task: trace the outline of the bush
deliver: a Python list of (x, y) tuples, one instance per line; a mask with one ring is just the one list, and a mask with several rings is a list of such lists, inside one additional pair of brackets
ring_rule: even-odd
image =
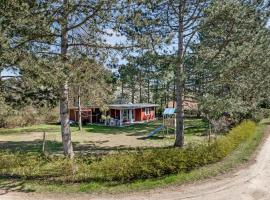
[(65, 159), (64, 157), (45, 157), (38, 154), (20, 153), (0, 152), (0, 175), (5, 176), (32, 179), (43, 179), (47, 181), (65, 181), (73, 182), (94, 180), (107, 181), (119, 181), (126, 182), (138, 179), (143, 179), (156, 177), (183, 172), (188, 172), (193, 169), (212, 163), (216, 162), (222, 159), (232, 152), (240, 143), (249, 138), (255, 133), (256, 126), (254, 122), (246, 121), (231, 130), (226, 136), (222, 136), (214, 142), (194, 145), (190, 145), (182, 149), (180, 148), (155, 149), (107, 155), (100, 158), (84, 156), (77, 158), (73, 161)]
[(266, 108), (261, 108), (256, 111), (252, 113), (252, 118), (253, 120), (258, 122), (259, 121), (263, 119), (268, 118), (270, 114), (270, 109)]
[(39, 180), (68, 182), (72, 182), (80, 180), (84, 180), (89, 177), (90, 174), (88, 169), (89, 165), (82, 163), (80, 159), (74, 160), (67, 159), (63, 157), (54, 157), (50, 158), (43, 156), (39, 154), (27, 153), (14, 153), (3, 151), (0, 154), (0, 172), (1, 176), (18, 178)]
[(215, 133), (219, 134), (226, 133), (232, 128), (232, 127), (234, 123), (234, 122), (231, 118), (224, 116), (223, 116), (218, 119), (214, 119), (210, 120), (213, 127), (214, 134)]
[(130, 181), (136, 179), (140, 179), (158, 177), (168, 174), (183, 172), (187, 172), (198, 167), (218, 161), (225, 157), (230, 153), (243, 141), (255, 133), (256, 126), (254, 122), (247, 121), (242, 123), (238, 126), (230, 131), (228, 135), (223, 137), (212, 143), (208, 144), (202, 144), (188, 147), (183, 149), (171, 148), (172, 149), (147, 150), (135, 153), (130, 153), (111, 155), (104, 157), (101, 161), (93, 163), (91, 167), (93, 173), (95, 173), (98, 178), (107, 181)]
[(22, 127), (37, 124), (46, 123), (50, 123), (54, 122), (55, 123), (59, 121), (59, 115), (58, 108), (45, 108), (47, 107), (37, 109), (31, 106), (27, 106), (23, 108), (22, 108), (18, 111), (13, 110), (10, 108), (4, 115), (0, 115), (0, 127), (9, 128)]

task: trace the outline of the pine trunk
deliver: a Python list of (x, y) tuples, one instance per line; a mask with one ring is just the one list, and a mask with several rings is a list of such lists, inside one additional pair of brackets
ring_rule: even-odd
[(176, 106), (175, 104), (176, 98), (176, 82), (174, 77), (173, 88), (173, 108), (177, 107)]
[(66, 80), (61, 89), (60, 96), (60, 109), (61, 125), (61, 129), (62, 139), (63, 145), (64, 155), (70, 158), (73, 158), (74, 156), (73, 148), (71, 140), (71, 135), (69, 121), (68, 99), (68, 83)]
[(150, 81), (148, 78), (147, 85), (147, 103), (151, 102), (150, 101)]
[(78, 119), (79, 131), (82, 131), (82, 118), (81, 103), (81, 98), (80, 85), (78, 88)]
[[(61, 86), (60, 87), (60, 108), (61, 128), (62, 141), (63, 145), (64, 155), (72, 159), (74, 156), (73, 148), (71, 138), (71, 134), (69, 120), (69, 111), (68, 106), (69, 98), (69, 92), (67, 76), (66, 78), (65, 76)], [(67, 34), (68, 28), (68, 16), (67, 12), (68, 0), (64, 0), (63, 4), (64, 6), (63, 21), (61, 25), (61, 55), (63, 63), (65, 63), (67, 59), (68, 41), (68, 32)]]
[(124, 84), (122, 80), (121, 85), (121, 103), (124, 103)]
[(179, 7), (179, 20), (178, 41), (178, 62), (176, 66), (175, 74), (176, 88), (176, 99), (177, 103), (176, 108), (176, 139), (174, 145), (176, 147), (183, 147), (184, 143), (184, 112), (183, 108), (184, 88), (185, 83), (184, 78), (184, 65), (183, 61), (184, 45), (184, 40), (183, 36), (184, 32), (183, 22), (183, 18), (182, 14), (183, 6), (182, 2)]
[(131, 103), (134, 103), (135, 101), (135, 89), (133, 84), (131, 94)]
[(140, 71), (139, 77), (140, 75), (139, 80), (139, 102), (142, 103), (142, 79), (141, 75), (142, 76)]

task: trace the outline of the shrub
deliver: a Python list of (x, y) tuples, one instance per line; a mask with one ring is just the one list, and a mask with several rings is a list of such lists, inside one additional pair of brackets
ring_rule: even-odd
[(57, 157), (47, 158), (38, 154), (28, 153), (14, 153), (3, 151), (0, 154), (0, 172), (2, 176), (15, 177), (17, 178), (46, 180), (61, 181), (76, 181), (74, 176), (76, 172), (78, 172), (77, 166), (81, 166), (83, 168), (84, 163), (80, 163), (80, 159), (72, 161), (63, 157)]
[(92, 172), (100, 179), (107, 181), (130, 181), (136, 179), (140, 179), (158, 177), (168, 174), (183, 172), (187, 172), (198, 167), (218, 161), (226, 156), (234, 150), (239, 144), (252, 135), (255, 131), (256, 126), (254, 122), (248, 121), (242, 123), (238, 126), (230, 131), (227, 136), (223, 136), (215, 142), (208, 144), (192, 145), (182, 149), (173, 148), (169, 149), (155, 149), (132, 153), (128, 153), (112, 155), (108, 155), (98, 162), (94, 162), (91, 166)]
[(216, 133), (220, 134), (228, 132), (232, 127), (234, 122), (233, 121), (232, 119), (225, 116), (223, 116), (218, 119), (214, 119), (210, 120), (213, 127), (213, 131)]
[(268, 108), (262, 108), (258, 109), (259, 110), (253, 112), (252, 114), (252, 118), (253, 120), (258, 122), (259, 121), (265, 118), (268, 118), (269, 117), (270, 109)]
[(11, 109), (11, 108), (6, 112), (2, 115), (0, 115), (0, 127), (8, 128), (21, 127), (37, 124), (46, 123), (50, 123), (54, 122), (55, 123), (59, 121), (59, 113), (57, 107), (52, 109), (50, 108), (45, 108), (47, 107), (37, 109), (31, 106), (27, 106), (23, 108), (22, 108), (18, 111)]

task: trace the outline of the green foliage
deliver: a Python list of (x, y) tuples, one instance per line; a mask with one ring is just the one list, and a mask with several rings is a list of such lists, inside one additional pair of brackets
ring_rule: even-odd
[(0, 114), (0, 128), (6, 128), (23, 127), (36, 124), (45, 123), (57, 123), (59, 120), (59, 114), (58, 110), (55, 109), (57, 108), (46, 108), (48, 107), (40, 108), (36, 108), (32, 106), (26, 106), (17, 110), (11, 108), (6, 105), (5, 106), (5, 112), (1, 113)]
[[(114, 89), (113, 80), (111, 71), (107, 69), (100, 63), (92, 59), (89, 59), (83, 56), (75, 59), (71, 61), (73, 67), (72, 70), (70, 78), (69, 76), (70, 84), (70, 92), (69, 96), (75, 100), (75, 105), (73, 102), (69, 105), (77, 106), (78, 96), (80, 96), (82, 106), (92, 105), (91, 106), (95, 105), (102, 106), (107, 103), (111, 100)], [(79, 93), (80, 90), (80, 95)]]
[(194, 57), (196, 68), (194, 72), (198, 82), (194, 84), (197, 89), (197, 94), (200, 100), (200, 104), (202, 111), (208, 114), (210, 119), (217, 119), (225, 112), (230, 113), (234, 119), (239, 120), (250, 118), (258, 118), (254, 114), (258, 112), (260, 108), (259, 102), (267, 98), (269, 91), (269, 46), (270, 42), (269, 37), (269, 30), (265, 27), (268, 19), (265, 15), (265, 10), (253, 3), (247, 3), (243, 4), (242, 1), (213, 1), (208, 7), (205, 12), (205, 16), (200, 25), (202, 30), (199, 33), (199, 42), (194, 49)]
[(129, 56), (127, 59), (128, 63), (120, 66), (119, 70), (119, 78), (121, 82), (121, 99), (127, 100), (131, 102), (150, 102), (154, 103), (159, 104), (161, 110), (157, 113), (162, 113), (164, 107), (166, 107), (168, 102), (174, 99), (174, 78), (173, 63), (176, 59), (172, 56), (157, 55), (148, 51), (138, 56)]
[(100, 162), (93, 163), (92, 167), (96, 174), (101, 179), (109, 181), (115, 180), (122, 181), (129, 181), (135, 179), (140, 179), (158, 177), (168, 174), (183, 172), (187, 172), (191, 170), (207, 164), (215, 162), (225, 157), (231, 152), (244, 140), (251, 136), (255, 131), (256, 124), (252, 122), (244, 122), (237, 127), (231, 130), (228, 135), (219, 139), (214, 143), (189, 146), (183, 149), (172, 149), (152, 150), (148, 150), (135, 153), (118, 154), (104, 157)]

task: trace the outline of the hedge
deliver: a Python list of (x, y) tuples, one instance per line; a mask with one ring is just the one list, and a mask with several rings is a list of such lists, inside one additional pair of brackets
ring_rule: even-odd
[(230, 153), (242, 142), (253, 134), (255, 133), (256, 125), (254, 122), (249, 121), (245, 121), (230, 131), (227, 135), (220, 138), (214, 142), (209, 144), (209, 143), (192, 146), (182, 149), (177, 148), (165, 149), (156, 149), (146, 150), (134, 153), (117, 154), (104, 157), (101, 161), (92, 164), (91, 169), (95, 172), (95, 176), (104, 181), (130, 181), (136, 179), (143, 179), (163, 176), (169, 174), (173, 174), (181, 172), (186, 172), (204, 165), (219, 161)]
[(83, 156), (72, 161), (59, 157), (52, 157), (50, 158), (35, 154), (0, 152), (0, 176), (21, 178), (30, 179), (40, 179), (48, 181), (67, 181), (72, 182), (98, 180), (99, 181), (117, 181), (126, 182), (138, 179), (143, 179), (159, 177), (169, 174), (175, 174), (181, 172), (187, 172), (193, 169), (212, 163), (219, 161), (233, 151), (243, 141), (255, 134), (256, 124), (250, 121), (245, 121), (231, 130), (226, 136), (223, 136), (214, 142), (194, 145), (190, 145), (182, 149), (180, 148), (154, 149), (108, 155), (98, 158)]

